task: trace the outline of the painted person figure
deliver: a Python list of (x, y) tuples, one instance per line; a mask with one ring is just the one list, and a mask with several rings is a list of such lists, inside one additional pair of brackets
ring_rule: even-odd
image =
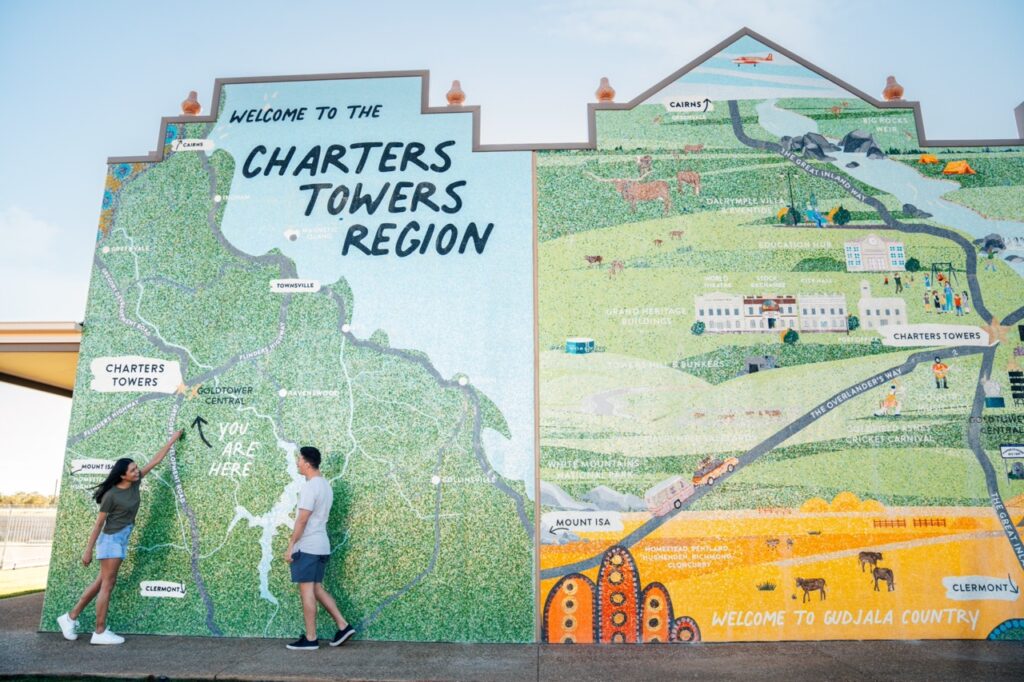
[(943, 312), (941, 303), (937, 289), (932, 291), (933, 301), (933, 305), (935, 309), (936, 313), (940, 314)]
[(969, 304), (968, 306), (969, 300), (969, 294), (967, 290), (963, 290), (961, 294), (962, 299), (963, 303), (963, 307), (964, 313), (970, 314)]
[(878, 411), (873, 412), (874, 416), (880, 417), (885, 415), (900, 416), (901, 408), (901, 403), (898, 398), (897, 393), (897, 388), (896, 384), (891, 384), (885, 397), (880, 402)]
[(899, 273), (895, 273), (894, 276), (895, 289), (895, 293), (900, 293), (903, 291), (903, 287), (901, 275)]
[(948, 389), (947, 377), (949, 368), (939, 357), (935, 357), (935, 361), (932, 367), (933, 374), (935, 379), (937, 389)]
[(963, 302), (961, 294), (956, 293), (953, 300), (956, 313), (956, 316), (964, 316), (963, 307)]
[(926, 314), (931, 312), (932, 308), (931, 303), (931, 297), (928, 291), (926, 290), (923, 295), (924, 311)]
[(326, 528), (333, 501), (333, 489), (320, 472), (321, 454), (316, 447), (305, 446), (300, 448), (296, 460), (298, 470), (306, 479), (299, 494), (298, 508), (293, 532), (284, 556), (289, 564), (292, 582), (298, 584), (304, 618), (305, 631), (298, 640), (285, 646), (291, 650), (315, 650), (319, 648), (316, 626), (317, 602), (332, 616), (338, 629), (329, 643), (332, 647), (341, 645), (356, 632), (341, 614), (333, 597), (322, 585), (331, 550)]
[(79, 615), (96, 598), (96, 626), (89, 643), (99, 645), (116, 645), (125, 642), (124, 638), (110, 631), (106, 626), (109, 604), (121, 565), (126, 557), (129, 540), (140, 504), (140, 480), (160, 463), (182, 435), (182, 430), (177, 430), (154, 457), (141, 468), (130, 458), (121, 458), (115, 462), (106, 479), (94, 488), (93, 498), (101, 506), (81, 560), (84, 566), (89, 566), (93, 559), (94, 546), (100, 565), (100, 574), (85, 590), (73, 608), (56, 619), (65, 640), (78, 639)]
[(947, 281), (944, 287), (945, 303), (944, 311), (948, 312), (952, 312), (953, 308), (953, 290), (951, 286), (948, 281)]

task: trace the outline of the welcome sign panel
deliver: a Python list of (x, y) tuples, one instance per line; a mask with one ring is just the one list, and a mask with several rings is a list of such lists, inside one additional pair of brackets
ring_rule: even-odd
[(89, 494), (119, 456), (146, 461), (177, 427), (187, 436), (142, 484), (142, 506), (113, 602), (109, 626), (119, 632), (241, 636), (290, 636), (301, 630), (301, 609), (283, 558), (302, 481), (294, 463), (298, 446), (315, 445), (325, 454), (322, 470), (336, 494), (328, 529), (333, 550), (325, 583), (362, 636), (375, 639), (529, 641), (533, 638), (533, 416), (532, 201), (528, 152), (474, 153), (471, 113), (424, 113), (422, 76), (225, 84), (215, 121), (167, 124), (162, 161), (111, 164), (97, 241), (43, 625), (48, 630), (97, 573), (79, 561), (98, 509)]
[(542, 641), (609, 642), (1020, 637), (1023, 609), (1020, 593), (1024, 556), (1018, 523), (1024, 514), (1024, 472), (1015, 459), (1024, 402), (1019, 324), (1024, 303), (1024, 208), (1019, 199), (1024, 176), (1021, 146), (922, 148), (911, 108), (880, 108), (766, 44), (746, 35), (622, 109), (596, 111), (596, 149), (538, 152), (538, 225)]

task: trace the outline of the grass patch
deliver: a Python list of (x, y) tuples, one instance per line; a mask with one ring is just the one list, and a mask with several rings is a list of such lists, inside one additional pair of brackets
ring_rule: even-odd
[(745, 359), (750, 356), (775, 356), (778, 368), (833, 361), (902, 351), (902, 348), (875, 344), (820, 344), (803, 342), (795, 344), (774, 343), (745, 346), (726, 346), (707, 353), (682, 358), (673, 364), (675, 368), (714, 384), (719, 384), (746, 373)]

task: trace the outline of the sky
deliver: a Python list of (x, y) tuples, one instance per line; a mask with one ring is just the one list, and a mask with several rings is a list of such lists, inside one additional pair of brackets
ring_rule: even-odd
[[(869, 94), (879, 96), (889, 74), (906, 87), (905, 99), (921, 101), (926, 133), (931, 139), (1016, 138), (1013, 108), (1024, 101), (1024, 3), (1008, 0), (947, 1), (713, 0), (599, 0), (551, 2), (292, 2), (179, 2), (164, 4), (96, 0), (92, 3), (0, 0), (0, 239), (0, 270), (6, 287), (0, 301), (0, 321), (82, 320), (107, 157), (144, 154), (155, 149), (161, 116), (176, 115), (190, 89), (208, 109), (215, 78), (418, 69), (430, 70), (430, 104), (441, 105), (453, 78), (460, 80), (469, 104), (482, 105), (482, 143), (577, 142), (586, 140), (586, 108), (602, 75), (609, 78), (619, 101), (628, 101), (745, 25)], [(71, 401), (0, 383), (0, 494), (27, 489), (50, 491), (59, 472)], [(31, 452), (33, 465), (14, 464)]]

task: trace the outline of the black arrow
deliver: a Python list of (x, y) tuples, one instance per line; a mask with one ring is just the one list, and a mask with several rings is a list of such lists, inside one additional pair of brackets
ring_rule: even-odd
[(208, 448), (212, 448), (212, 446), (205, 436), (202, 429), (202, 424), (208, 424), (209, 422), (200, 416), (197, 416), (192, 423), (192, 427), (198, 428), (199, 434), (201, 438)]
[(1019, 594), (1020, 590), (1019, 588), (1013, 581), (1008, 573), (1008, 579), (1010, 591), (1015, 594)]
[(706, 112), (708, 111), (708, 108), (711, 102), (710, 98), (705, 98), (703, 102), (705, 106), (703, 111)]

